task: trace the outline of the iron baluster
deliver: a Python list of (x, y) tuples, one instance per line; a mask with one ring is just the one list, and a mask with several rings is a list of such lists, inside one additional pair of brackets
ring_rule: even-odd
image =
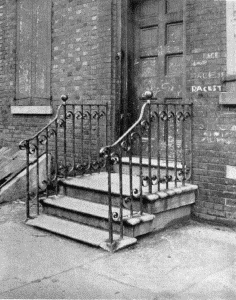
[(183, 175), (182, 180), (182, 185), (185, 186), (185, 176), (186, 178), (185, 173), (186, 164), (185, 149), (185, 105), (182, 105), (182, 115), (183, 113), (182, 120), (182, 177)]
[(174, 171), (175, 181), (174, 179), (175, 183), (175, 187), (177, 187), (177, 158), (178, 160), (177, 155), (177, 116), (176, 105), (174, 105)]
[(39, 215), (39, 138), (40, 137), (36, 136), (36, 201), (37, 211), (37, 215)]
[(190, 116), (191, 118), (190, 123), (191, 121), (190, 126), (190, 173), (191, 171), (190, 175), (191, 176), (190, 178), (190, 182), (193, 183), (193, 116), (194, 118), (193, 113), (193, 104), (194, 103), (190, 104)]
[(49, 154), (48, 143), (49, 145), (48, 140), (49, 136), (48, 135), (48, 126), (46, 129), (46, 177), (45, 175), (46, 179), (46, 197), (48, 197), (49, 193), (48, 187), (49, 183)]
[(63, 125), (64, 131), (64, 138), (63, 142), (64, 148), (63, 146), (64, 150), (64, 177), (67, 178), (67, 134), (66, 129), (67, 131), (66, 116), (67, 118), (66, 113), (66, 101), (68, 100), (68, 96), (67, 95), (63, 95), (62, 97), (61, 95), (61, 98), (63, 102), (63, 109), (64, 123), (64, 127)]
[(26, 204), (26, 218), (29, 219), (30, 217), (30, 209), (29, 205), (30, 199), (30, 194), (29, 177), (29, 157), (30, 151), (29, 140), (27, 140), (26, 143), (26, 191), (27, 195)]
[(140, 197), (139, 195), (140, 199), (140, 215), (144, 214), (143, 213), (143, 194), (142, 190), (143, 180), (143, 165), (142, 167), (143, 161), (143, 156), (142, 158), (143, 154), (142, 143), (142, 137), (140, 133), (139, 136), (138, 142), (139, 146), (139, 155), (140, 159), (139, 164), (139, 187)]
[(56, 191), (56, 195), (58, 195), (58, 123), (56, 119), (55, 122), (55, 177)]
[(106, 132), (105, 143), (107, 146), (108, 142), (108, 125), (109, 127), (108, 122), (108, 112), (109, 114), (108, 107), (108, 102), (106, 105)]
[(109, 229), (109, 242), (112, 247), (113, 241), (113, 222), (112, 207), (112, 203), (111, 186), (111, 154), (109, 150), (107, 160), (108, 179), (108, 211)]
[(120, 208), (120, 238), (122, 239), (124, 234), (123, 221), (123, 183), (122, 162), (122, 149), (120, 149), (119, 167), (119, 184), (120, 200), (120, 204), (119, 202)]
[(81, 125), (80, 123), (81, 127), (81, 164), (83, 164), (83, 158), (84, 154), (83, 156), (84, 148), (84, 114), (83, 105), (81, 105)]
[(168, 121), (169, 121), (168, 118), (168, 105), (165, 105), (166, 117), (167, 115), (165, 123), (165, 132), (166, 148), (166, 154), (165, 152), (166, 160), (166, 189), (168, 189), (169, 185), (169, 171), (168, 166), (169, 162), (168, 158), (169, 160), (168, 154), (169, 156), (169, 142)]
[(90, 174), (92, 173), (91, 164), (90, 164), (92, 160), (92, 119), (91, 108), (91, 104), (89, 107), (89, 156)]
[(157, 190), (160, 191), (160, 176), (161, 178), (160, 169), (160, 106), (161, 105), (157, 104)]
[(99, 162), (99, 157), (100, 141), (100, 108), (98, 104), (97, 106), (97, 144), (96, 142), (97, 148), (96, 147), (97, 151), (97, 162)]
[(72, 147), (73, 159), (72, 157), (73, 161), (73, 175), (75, 178), (76, 174), (76, 161), (75, 144), (75, 105), (72, 105)]
[(130, 214), (132, 218), (133, 216), (133, 180), (132, 171), (133, 173), (132, 168), (132, 141), (130, 136), (129, 135), (129, 140), (127, 142), (128, 146), (129, 160), (129, 174), (130, 190)]
[(151, 161), (151, 133), (152, 135), (151, 126), (152, 121), (151, 118), (151, 105), (149, 102), (148, 107), (148, 138), (148, 169), (149, 185), (149, 193), (152, 193), (152, 178)]

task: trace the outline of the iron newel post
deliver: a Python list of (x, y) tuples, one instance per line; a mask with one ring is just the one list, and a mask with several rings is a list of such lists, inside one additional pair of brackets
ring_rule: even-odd
[(66, 102), (68, 99), (68, 95), (63, 95), (62, 94), (61, 99), (63, 103), (63, 111), (64, 127), (64, 161), (65, 171), (64, 175), (65, 173), (65, 179), (67, 176), (67, 149), (66, 132)]
[(100, 156), (105, 158), (106, 162), (107, 169), (108, 175), (108, 212), (109, 230), (109, 241), (108, 241), (112, 252), (113, 246), (113, 225), (112, 208), (112, 204), (111, 185), (111, 163), (112, 165), (111, 158), (111, 150), (109, 146), (107, 147), (103, 147), (100, 151)]

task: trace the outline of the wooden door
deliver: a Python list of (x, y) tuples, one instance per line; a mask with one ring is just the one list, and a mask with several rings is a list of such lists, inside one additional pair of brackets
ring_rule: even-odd
[(130, 56), (132, 61), (130, 69), (131, 76), (130, 89), (129, 93), (131, 102), (129, 106), (131, 108), (133, 119), (136, 119), (141, 105), (143, 104), (142, 94), (147, 90), (153, 91), (153, 100), (158, 102), (181, 101), (183, 94), (183, 76), (184, 70), (183, 65), (184, 39), (183, 30), (184, 26), (183, 19), (183, 0), (136, 0), (131, 2), (132, 26), (128, 30), (133, 36), (130, 40), (134, 46), (130, 47), (132, 53)]

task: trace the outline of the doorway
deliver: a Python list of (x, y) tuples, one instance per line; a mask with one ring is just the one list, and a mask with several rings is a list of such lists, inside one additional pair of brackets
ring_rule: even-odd
[(126, 35), (122, 37), (126, 39), (127, 62), (122, 67), (127, 68), (125, 73), (127, 78), (123, 78), (127, 87), (126, 96), (123, 100), (128, 102), (123, 106), (127, 108), (130, 126), (137, 118), (141, 107), (144, 102), (143, 93), (148, 90), (153, 92), (153, 101), (160, 103), (164, 103), (181, 102), (184, 97), (185, 91), (185, 58), (184, 0), (127, 0), (127, 19), (124, 23)]

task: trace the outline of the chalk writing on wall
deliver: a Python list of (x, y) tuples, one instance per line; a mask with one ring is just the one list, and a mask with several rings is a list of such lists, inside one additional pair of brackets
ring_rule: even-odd
[(233, 141), (227, 138), (227, 132), (223, 131), (224, 132), (214, 131), (205, 131), (203, 134), (203, 136), (205, 137), (201, 138), (201, 142), (216, 143), (226, 145), (226, 144), (229, 145), (232, 143), (233, 143)]
[(220, 55), (219, 52), (212, 52), (210, 53), (203, 53), (203, 59), (215, 59), (219, 58)]
[(225, 76), (225, 72), (218, 72), (214, 71), (210, 71), (208, 72), (203, 72), (193, 73), (193, 79), (208, 79), (217, 78), (221, 78)]
[(194, 60), (191, 65), (194, 66), (202, 66), (207, 64), (208, 62), (208, 60), (214, 59), (218, 59), (220, 57), (220, 53), (218, 52), (213, 52), (209, 53), (203, 53), (200, 59), (198, 60)]
[(192, 62), (192, 66), (195, 66), (193, 67), (198, 66), (206, 65), (207, 64), (207, 60), (202, 60), (200, 61), (194, 61)]
[(222, 88), (221, 85), (208, 85), (206, 86), (191, 86), (191, 92), (194, 92), (192, 93), (197, 92), (221, 92)]

